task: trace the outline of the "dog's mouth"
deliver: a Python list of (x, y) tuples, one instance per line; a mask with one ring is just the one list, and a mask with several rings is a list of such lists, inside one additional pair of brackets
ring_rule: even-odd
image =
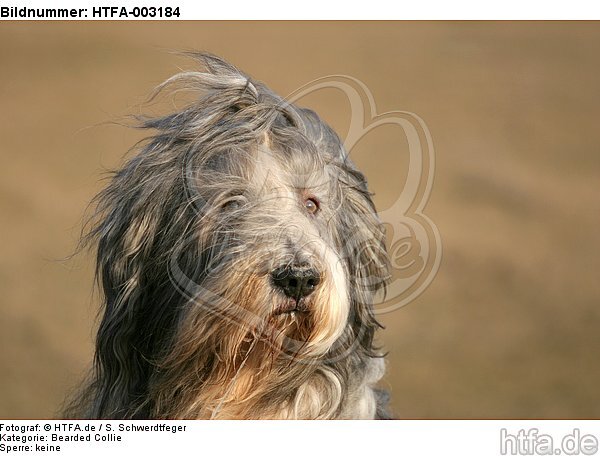
[(294, 317), (300, 315), (309, 313), (309, 309), (305, 298), (295, 299), (291, 298), (279, 303), (274, 310), (272, 314), (274, 316), (288, 315)]
[(302, 348), (310, 338), (313, 328), (313, 322), (310, 308), (312, 300), (304, 298), (288, 298), (276, 300), (273, 304), (273, 309), (268, 318), (267, 324), (261, 337), (270, 345), (272, 351), (276, 353), (283, 351), (290, 355), (295, 356)]

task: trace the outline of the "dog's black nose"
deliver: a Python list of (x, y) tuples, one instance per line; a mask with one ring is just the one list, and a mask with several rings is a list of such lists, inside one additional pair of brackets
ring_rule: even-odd
[(307, 267), (284, 267), (276, 269), (271, 275), (273, 284), (287, 296), (298, 300), (311, 294), (316, 288), (320, 281), (320, 276), (314, 269)]

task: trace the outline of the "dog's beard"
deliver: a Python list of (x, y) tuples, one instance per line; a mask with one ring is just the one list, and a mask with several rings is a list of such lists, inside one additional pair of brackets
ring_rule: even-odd
[[(168, 373), (169, 388), (157, 387), (156, 392), (172, 391), (180, 404), (174, 408), (181, 418), (257, 418), (257, 410), (261, 410), (264, 418), (283, 417), (284, 403), (294, 401), (294, 394), (300, 386), (310, 382), (310, 377), (318, 369), (319, 363), (346, 328), (349, 311), (349, 303), (345, 270), (333, 252), (327, 249), (320, 260), (321, 282), (313, 293), (299, 299), (290, 298), (273, 286), (269, 274), (258, 272), (262, 269), (250, 260), (238, 259), (234, 264), (222, 264), (210, 273), (197, 288), (194, 298), (190, 300), (189, 307), (183, 314), (173, 344), (173, 349), (162, 364), (161, 370)], [(157, 398), (159, 404), (166, 404), (175, 398)], [(272, 400), (275, 394), (280, 401)]]
[[(202, 314), (202, 307), (206, 306), (214, 318), (211, 330), (233, 340), (244, 341), (242, 345), (255, 344), (254, 356), (274, 359), (301, 360), (309, 361), (326, 353), (345, 328), (349, 308), (345, 277), (340, 264), (331, 262), (324, 267), (325, 272), (317, 290), (308, 296), (299, 298), (288, 297), (272, 285), (269, 275), (252, 272), (252, 266), (230, 268), (234, 271), (225, 277), (217, 277), (205, 285), (211, 296), (218, 297), (216, 301), (209, 303), (200, 296), (193, 304)], [(234, 356), (243, 354), (244, 350), (238, 349), (230, 352)], [(225, 334), (227, 327), (230, 332)]]

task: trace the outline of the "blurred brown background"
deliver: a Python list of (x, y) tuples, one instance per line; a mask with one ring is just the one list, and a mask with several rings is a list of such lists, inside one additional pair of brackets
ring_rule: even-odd
[[(378, 111), (403, 110), (415, 112), (426, 121), (433, 136), (437, 162), (433, 191), (426, 213), (435, 221), (443, 237), (444, 253), (441, 268), (431, 286), (414, 303), (382, 318), (387, 327), (381, 338), (389, 352), (386, 385), (391, 388), (396, 415), (408, 418), (600, 418), (600, 24), (583, 22), (287, 23), (149, 23), (3, 23), (0, 27), (0, 418), (51, 418), (67, 392), (74, 387), (91, 359), (91, 343), (98, 298), (92, 291), (91, 257), (83, 255), (62, 262), (75, 248), (86, 204), (101, 187), (102, 171), (115, 167), (141, 134), (124, 128), (99, 124), (139, 111), (139, 104), (156, 84), (190, 63), (165, 51), (180, 49), (200, 49), (220, 54), (284, 96), (314, 78), (330, 74), (348, 74), (365, 82), (377, 100)], [(397, 148), (405, 147), (401, 133), (387, 126), (361, 143), (353, 158), (366, 173), (382, 209), (396, 198), (406, 173)], [(341, 94), (324, 92), (309, 96), (304, 103), (320, 112), (343, 136), (348, 124), (348, 105)]]

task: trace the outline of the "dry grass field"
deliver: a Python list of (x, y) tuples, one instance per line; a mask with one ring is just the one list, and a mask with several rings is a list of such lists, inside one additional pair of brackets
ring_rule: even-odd
[[(411, 304), (382, 318), (387, 328), (380, 337), (389, 354), (385, 384), (392, 392), (394, 412), (401, 418), (600, 418), (600, 23), (566, 22), (257, 23), (177, 22), (3, 23), (0, 31), (0, 418), (51, 418), (69, 390), (75, 386), (91, 359), (91, 347), (98, 297), (93, 291), (92, 258), (83, 254), (67, 259), (76, 246), (86, 205), (102, 185), (102, 173), (119, 165), (125, 152), (141, 137), (139, 132), (106, 123), (139, 111), (141, 103), (154, 86), (189, 63), (167, 51), (199, 48), (221, 55), (284, 95), (319, 76), (344, 73), (360, 79), (371, 89), (380, 112), (399, 110), (415, 112), (425, 120), (433, 136), (437, 162), (433, 192), (425, 212), (435, 221), (443, 240), (443, 261), (434, 282)], [(406, 173), (401, 132), (385, 126), (364, 139), (352, 156), (367, 176), (381, 209), (396, 199)], [(343, 135), (348, 125), (348, 105), (339, 93), (323, 91), (302, 101), (316, 110)]]

